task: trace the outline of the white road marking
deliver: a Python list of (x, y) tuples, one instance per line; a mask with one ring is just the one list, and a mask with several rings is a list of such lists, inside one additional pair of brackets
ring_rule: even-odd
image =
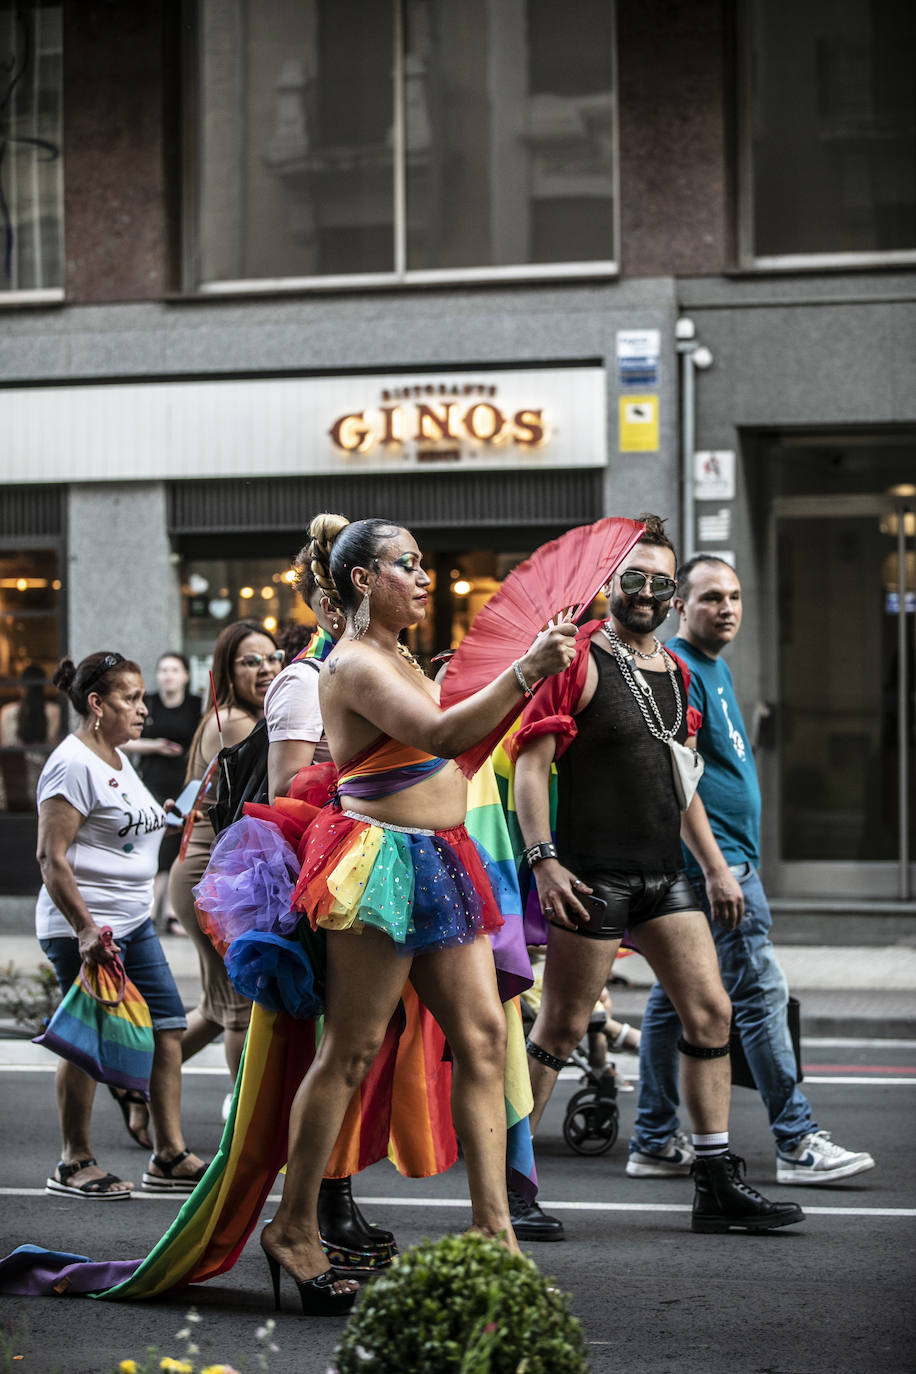
[[(48, 1063), (35, 1064), (29, 1063), (8, 1063), (0, 1060), (0, 1072), (7, 1073), (52, 1073), (56, 1071), (58, 1060)], [(182, 1076), (196, 1075), (201, 1076), (212, 1076), (228, 1078), (228, 1071), (224, 1063), (221, 1067), (186, 1066), (182, 1068)]]
[[(545, 1211), (690, 1213), (690, 1204), (655, 1203), (629, 1203), (539, 1200)], [(381, 1206), (402, 1208), (444, 1209), (462, 1209), (471, 1211), (468, 1199), (422, 1199), (382, 1196), (360, 1196), (357, 1200), (361, 1206)], [(916, 1208), (862, 1207), (831, 1207), (813, 1206), (804, 1202), (805, 1214), (908, 1218), (916, 1217)], [(138, 1189), (132, 1193), (133, 1198), (143, 1201), (186, 1201), (189, 1195), (146, 1193)], [(39, 1197), (47, 1196), (43, 1188), (26, 1188), (0, 1187), (0, 1196)], [(281, 1200), (281, 1194), (271, 1194), (265, 1201), (276, 1206)], [(54, 1194), (56, 1200), (62, 1195)]]
[[(875, 1086), (916, 1086), (916, 1076), (901, 1078), (885, 1075), (858, 1076), (842, 1075), (805, 1075), (804, 1084), (833, 1084)], [(0, 1060), (0, 1073), (54, 1073), (57, 1066), (57, 1061), (46, 1063), (8, 1063)], [(225, 1065), (211, 1067), (188, 1065), (182, 1068), (182, 1076), (197, 1076), (227, 1078), (227, 1070)], [(581, 1077), (580, 1069), (563, 1069), (559, 1076), (561, 1080), (578, 1081)], [(638, 1076), (623, 1075), (631, 1082), (638, 1083)]]

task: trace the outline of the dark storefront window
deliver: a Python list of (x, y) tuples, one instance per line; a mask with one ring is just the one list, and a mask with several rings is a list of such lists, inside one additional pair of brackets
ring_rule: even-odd
[(184, 649), (192, 664), (192, 690), (209, 693), (208, 671), (216, 638), (224, 626), (240, 619), (254, 620), (275, 637), (301, 626), (303, 640), (315, 620), (290, 584), (288, 564), (266, 557), (224, 559), (188, 557), (183, 566), (183, 633)]
[(62, 717), (61, 698), (50, 683), (59, 659), (61, 584), (58, 575), (58, 560), (55, 551), (0, 551), (0, 812), (34, 813), (36, 782), (45, 760), (57, 743), (66, 724)]
[[(188, 557), (183, 566), (183, 644), (192, 664), (192, 689), (209, 692), (208, 672), (215, 640), (223, 626), (239, 618), (255, 620), (282, 642), (294, 646), (304, 642), (314, 626), (314, 619), (289, 582), (289, 567), (267, 557), (226, 560)], [(493, 595), (508, 572), (532, 552), (530, 547), (516, 552), (467, 549), (458, 550), (424, 549), (424, 566), (431, 577), (430, 598), (426, 619), (406, 636), (411, 649), (426, 669), (435, 654), (459, 645), (480, 609)], [(421, 548), (425, 547), (421, 530), (417, 538)]]
[(557, 263), (610, 264), (615, 256), (613, 6), (608, 0), (525, 0), (509, 6), (478, 0), (311, 0), (295, 7), (278, 0), (200, 0), (197, 36), (198, 106), (197, 142), (199, 216), (192, 276), (208, 284), (368, 275), (409, 280), (412, 273), (523, 269)]
[(60, 291), (63, 285), (62, 71), (61, 6), (0, 0), (0, 298), (10, 292)]
[(800, 5), (791, 0), (748, 0), (744, 8), (746, 75), (744, 163), (744, 254), (748, 260), (803, 256), (916, 254), (916, 9), (910, 0), (810, 0)]

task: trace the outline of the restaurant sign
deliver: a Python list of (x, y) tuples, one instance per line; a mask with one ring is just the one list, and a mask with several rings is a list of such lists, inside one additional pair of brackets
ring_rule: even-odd
[(207, 476), (338, 475), (342, 472), (379, 473), (467, 468), (479, 470), (604, 466), (607, 461), (606, 376), (599, 366), (439, 373), (226, 379), (0, 389), (0, 417), (6, 444), (5, 482), (171, 479)]

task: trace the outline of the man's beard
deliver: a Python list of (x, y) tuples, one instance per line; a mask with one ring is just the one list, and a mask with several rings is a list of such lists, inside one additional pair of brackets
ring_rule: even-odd
[[(625, 596), (620, 591), (611, 593), (610, 602), (610, 610), (621, 626), (636, 634), (649, 634), (654, 632), (667, 617), (670, 607), (670, 602), (653, 600), (651, 608), (637, 608), (633, 599)], [(644, 611), (650, 609), (649, 615), (647, 619)]]

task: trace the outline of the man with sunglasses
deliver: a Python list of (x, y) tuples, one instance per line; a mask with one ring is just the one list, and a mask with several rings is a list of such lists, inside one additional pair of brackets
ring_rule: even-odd
[[(575, 661), (557, 683), (544, 683), (524, 713), (510, 750), (516, 756), (515, 803), (548, 932), (542, 1003), (527, 1044), (534, 1100), (531, 1125), (535, 1129), (561, 1070), (585, 1029), (625, 932), (650, 963), (678, 1012), (682, 1029), (678, 1042), (685, 1098), (693, 1126), (692, 1143), (684, 1136), (669, 1147), (694, 1170), (696, 1187), (691, 1227), (697, 1232), (764, 1231), (804, 1219), (795, 1204), (770, 1202), (742, 1180), (743, 1161), (728, 1151), (730, 1003), (722, 984), (709, 926), (682, 868), (681, 837), (686, 841), (703, 871), (707, 898), (717, 920), (734, 929), (744, 913), (741, 889), (714, 839), (699, 795), (685, 796), (675, 747), (692, 743), (700, 719), (688, 707), (689, 671), (662, 647), (655, 632), (666, 618), (675, 589), (676, 552), (658, 516), (641, 516), (645, 533), (607, 587), (609, 617), (580, 627)], [(551, 839), (550, 779), (554, 761), (557, 775), (556, 831)]]
[[(777, 1149), (777, 1181), (782, 1184), (827, 1185), (874, 1168), (872, 1155), (844, 1149), (816, 1124), (810, 1103), (796, 1084), (795, 1055), (786, 1019), (788, 988), (770, 939), (771, 915), (759, 875), (760, 792), (753, 755), (728, 666), (719, 656), (738, 634), (742, 617), (741, 585), (731, 565), (711, 555), (698, 554), (679, 569), (674, 607), (680, 618), (679, 635), (667, 644), (687, 662), (691, 673), (689, 701), (703, 716), (697, 739), (706, 767), (698, 787), (715, 837), (742, 889), (745, 915), (738, 928), (710, 921), (723, 982), (731, 1000), (744, 1054), (767, 1110)], [(638, 1111), (626, 1170), (630, 1177), (663, 1177), (689, 1173), (689, 1165), (670, 1143), (678, 1134), (677, 1012), (662, 987), (657, 983), (650, 994), (642, 1025)], [(702, 874), (689, 850), (685, 852), (687, 876), (694, 881), (708, 919), (712, 915), (702, 887)]]

